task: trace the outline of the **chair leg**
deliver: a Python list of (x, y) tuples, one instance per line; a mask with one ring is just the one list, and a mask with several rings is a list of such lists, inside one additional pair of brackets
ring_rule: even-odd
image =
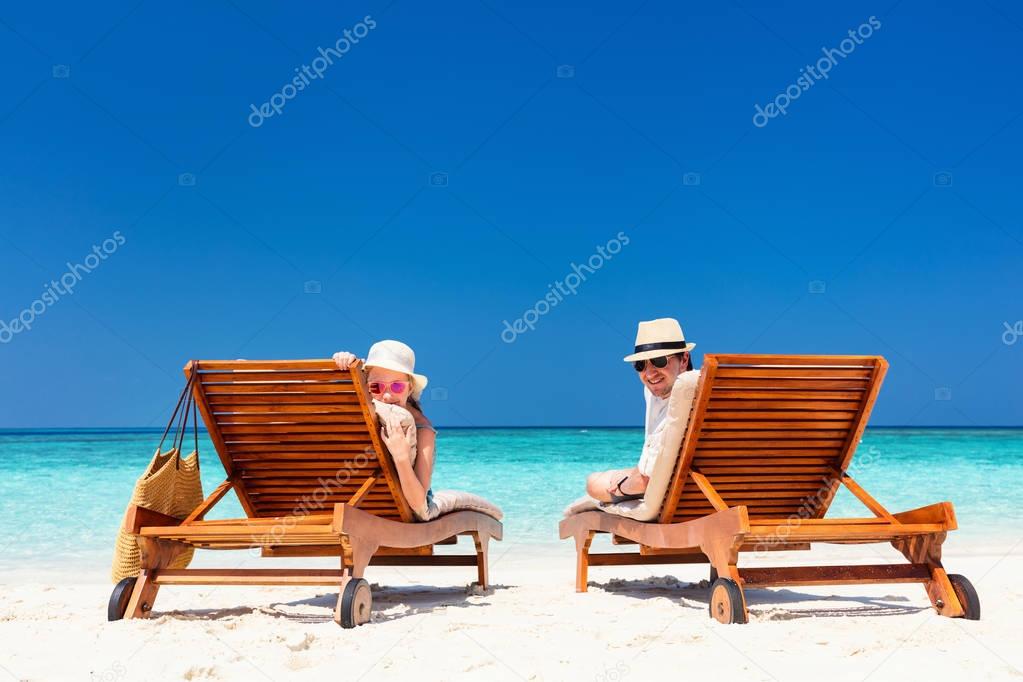
[(941, 562), (941, 547), (947, 533), (942, 532), (934, 534), (895, 539), (891, 544), (905, 556), (911, 563), (928, 565), (931, 572), (931, 579), (923, 584), (929, 599), (939, 615), (949, 617), (962, 617), (965, 613), (965, 605), (961, 604)]
[(964, 607), (960, 602), (944, 568), (940, 567), (931, 567), (931, 580), (925, 583), (925, 588), (932, 604), (940, 615), (948, 617), (962, 617), (965, 613)]
[(156, 576), (160, 569), (169, 566), (180, 555), (190, 548), (183, 543), (157, 538), (142, 537), (138, 538), (143, 569), (137, 580), (125, 612), (125, 618), (148, 618), (152, 610), (159, 588), (155, 581)]
[[(361, 538), (350, 538), (351, 552), (351, 564), (342, 566), (343, 570), (350, 572), (351, 578), (362, 578), (367, 567), (372, 557), (379, 548), (377, 544), (371, 541)], [(345, 562), (343, 556), (341, 561)]]
[(588, 587), (588, 550), (592, 542), (594, 531), (585, 531), (575, 536), (577, 554), (576, 577), (576, 592), (586, 592)]
[(478, 531), (472, 534), (474, 540), (476, 551), (478, 575), (478, 582), (482, 590), (489, 590), (489, 571), (488, 550), (489, 536)]
[(154, 582), (157, 569), (143, 569), (135, 584), (124, 615), (125, 619), (140, 618), (149, 618), (159, 587)]
[(342, 576), (339, 588), (338, 599), (334, 611), (334, 621), (342, 625), (342, 611), (344, 607), (344, 597), (346, 588), (350, 582), (363, 579), (364, 573), (373, 555), (379, 547), (376, 543), (365, 539), (348, 536), (342, 543), (341, 560)]
[[(701, 545), (701, 549), (708, 558), (711, 565), (712, 575), (717, 574), (711, 586), (712, 591), (710, 609), (711, 615), (721, 622), (730, 623), (748, 623), (748, 611), (743, 586), (744, 582), (737, 566), (739, 550), (743, 539), (734, 537), (710, 538)], [(731, 583), (732, 586), (726, 586), (722, 583)]]

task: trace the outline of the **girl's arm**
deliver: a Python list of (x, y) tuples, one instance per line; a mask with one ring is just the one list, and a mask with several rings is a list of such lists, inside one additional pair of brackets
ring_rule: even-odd
[[(425, 509), (428, 486), (424, 487), (419, 479), (411, 461), (411, 449), (398, 420), (392, 417), (382, 421), (381, 430), (383, 440), (391, 456), (398, 474), (402, 491), (409, 505), (414, 509)], [(421, 441), (417, 439), (417, 450)]]
[(409, 404), (407, 408), (414, 418), (417, 431), (417, 455), (414, 467), (417, 478), (426, 491), (431, 488), (432, 473), (435, 459), (436, 433), (431, 423), (420, 410)]
[(436, 441), (436, 435), (431, 426), (430, 428), (417, 428), (417, 455), (414, 467), (414, 471), (417, 479), (425, 490), (430, 490), (433, 469)]

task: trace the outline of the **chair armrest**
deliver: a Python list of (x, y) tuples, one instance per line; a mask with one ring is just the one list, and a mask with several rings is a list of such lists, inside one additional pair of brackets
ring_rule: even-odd
[(182, 520), (132, 503), (129, 507), (126, 513), (123, 526), (124, 530), (132, 534), (139, 534), (142, 527), (147, 526), (181, 526)]
[(893, 514), (894, 518), (903, 524), (944, 524), (947, 530), (954, 530), (958, 527), (953, 505), (946, 501), (898, 513)]

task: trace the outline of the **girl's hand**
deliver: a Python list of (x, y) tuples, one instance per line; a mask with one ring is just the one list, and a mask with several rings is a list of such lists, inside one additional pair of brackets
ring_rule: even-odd
[(355, 355), (349, 352), (341, 351), (343, 352), (338, 352), (333, 355), (333, 359), (338, 368), (339, 369), (344, 371), (349, 369), (349, 368), (357, 359)]
[(396, 464), (400, 463), (405, 464), (411, 464), (411, 448), (398, 418), (392, 415), (390, 415), (381, 420), (381, 436), (384, 443)]

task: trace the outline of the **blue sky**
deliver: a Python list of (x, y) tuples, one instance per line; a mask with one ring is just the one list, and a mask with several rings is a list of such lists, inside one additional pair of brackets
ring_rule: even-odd
[[(642, 395), (633, 371), (624, 363), (638, 320), (675, 315), (702, 352), (879, 353), (892, 362), (873, 425), (1022, 425), (1023, 359), (1023, 236), (1019, 199), (1023, 101), (1018, 86), (1023, 10), (1009, 2), (901, 2), (835, 7), (811, 3), (541, 3), (368, 1), (297, 8), (276, 3), (189, 2), (173, 6), (135, 0), (121, 3), (4, 6), (0, 12), (0, 150), (0, 318), (8, 325), (36, 303), (30, 329), (0, 334), (0, 427), (161, 425), (182, 385), (181, 368), (189, 358), (308, 358), (347, 348), (362, 354), (376, 338), (399, 338), (411, 344), (437, 392), (427, 395), (427, 412), (442, 425), (628, 425), (642, 422)], [(512, 343), (502, 342), (501, 331), (620, 232), (629, 243)], [(872, 17), (880, 25), (765, 125), (754, 125), (753, 115)], [(247, 117), (368, 16), (362, 37), (256, 128)], [(95, 245), (101, 249), (69, 294), (43, 296), (72, 264), (85, 264)]]

